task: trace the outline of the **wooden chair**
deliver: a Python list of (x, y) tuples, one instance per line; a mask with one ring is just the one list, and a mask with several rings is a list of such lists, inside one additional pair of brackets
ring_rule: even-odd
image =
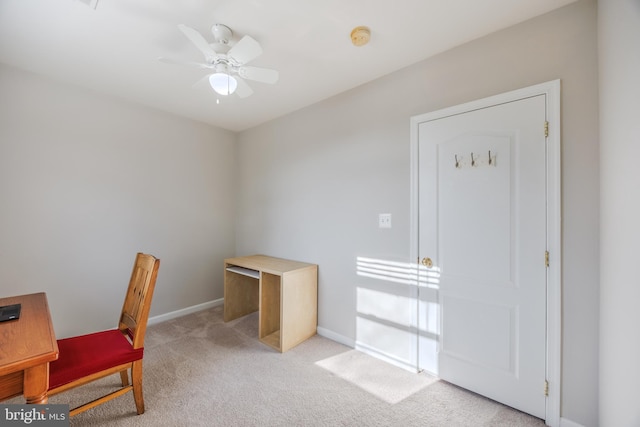
[[(122, 387), (111, 393), (75, 408), (70, 411), (71, 417), (128, 392), (132, 390), (138, 415), (145, 412), (142, 387), (142, 364), (145, 332), (160, 260), (150, 255), (138, 253), (136, 259), (117, 329), (109, 330), (58, 340), (59, 358), (50, 364), (48, 396), (51, 396), (113, 374), (120, 373)], [(131, 370), (131, 386), (129, 383), (128, 370)]]

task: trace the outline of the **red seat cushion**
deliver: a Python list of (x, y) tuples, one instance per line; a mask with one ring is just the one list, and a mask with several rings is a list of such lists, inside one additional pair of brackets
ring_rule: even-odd
[(142, 359), (143, 355), (143, 348), (134, 349), (131, 344), (120, 331), (116, 329), (58, 340), (59, 356), (57, 360), (50, 363), (49, 390), (86, 376), (118, 365)]

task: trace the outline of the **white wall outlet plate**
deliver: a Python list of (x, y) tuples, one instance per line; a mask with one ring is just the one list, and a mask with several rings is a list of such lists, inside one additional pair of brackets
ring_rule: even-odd
[(383, 214), (379, 214), (379, 228), (391, 228), (391, 214), (389, 213), (385, 213)]

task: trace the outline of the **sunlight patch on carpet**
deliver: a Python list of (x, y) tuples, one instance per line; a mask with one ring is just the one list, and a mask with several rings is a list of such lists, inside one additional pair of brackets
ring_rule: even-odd
[(335, 375), (353, 384), (379, 398), (391, 404), (397, 403), (435, 382), (437, 378), (422, 374), (412, 373), (401, 368), (397, 367), (356, 350), (351, 350), (316, 362), (317, 365), (329, 371)]

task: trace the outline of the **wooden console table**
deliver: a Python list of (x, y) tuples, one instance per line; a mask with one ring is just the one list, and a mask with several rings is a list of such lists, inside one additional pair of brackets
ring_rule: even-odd
[(259, 337), (260, 341), (283, 353), (317, 333), (317, 279), (318, 265), (259, 255), (248, 256), (225, 259), (224, 264), (224, 322), (226, 322), (259, 310)]
[(27, 403), (42, 404), (49, 402), (47, 394), (49, 382), (49, 363), (58, 358), (58, 347), (52, 324), (46, 296), (44, 293), (31, 294), (0, 299), (0, 306), (20, 303), (22, 307), (19, 319), (0, 323), (0, 401), (12, 397), (23, 394)]

